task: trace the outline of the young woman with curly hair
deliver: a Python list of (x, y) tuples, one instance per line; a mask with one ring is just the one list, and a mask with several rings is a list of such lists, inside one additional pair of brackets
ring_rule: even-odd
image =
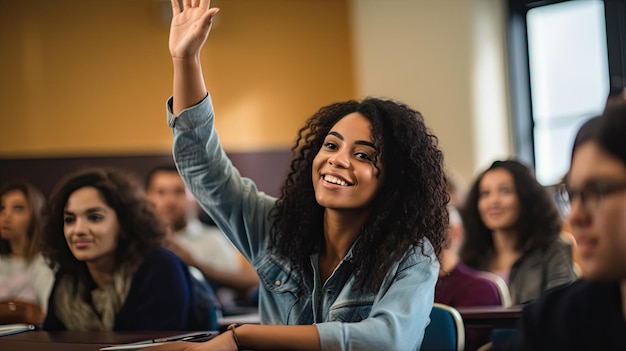
[(513, 304), (519, 304), (535, 299), (548, 289), (571, 282), (576, 279), (570, 245), (560, 239), (561, 218), (552, 197), (548, 191), (538, 183), (530, 168), (515, 160), (494, 161), (495, 162), (477, 177), (468, 195), (466, 204), (462, 212), (466, 238), (461, 253), (464, 262), (475, 269), (490, 271), (499, 275), (508, 283)]
[(181, 175), (202, 206), (255, 268), (260, 277), (259, 304), (261, 325), (246, 325), (232, 328), (206, 343), (178, 343), (167, 345), (162, 349), (235, 350), (239, 349), (346, 350), (419, 350), (432, 306), (439, 266), (437, 256), (444, 240), (448, 221), (446, 207), (448, 200), (440, 150), (436, 139), (427, 128), (421, 115), (404, 104), (374, 98), (336, 103), (321, 109), (305, 123), (293, 148), (294, 156), (280, 198), (276, 199), (258, 191), (252, 180), (241, 177), (223, 151), (213, 124), (213, 107), (204, 84), (199, 56), (217, 8), (209, 8), (209, 1), (184, 1), (182, 10), (177, 1), (172, 1), (173, 17), (170, 35), (170, 51), (174, 65), (174, 94), (168, 105), (168, 120), (174, 132), (174, 157)]
[(121, 330), (200, 330), (208, 327), (209, 311), (205, 311), (206, 317), (202, 320), (195, 311), (198, 302), (187, 266), (173, 253), (160, 246), (165, 234), (165, 230), (150, 207), (138, 182), (122, 171), (105, 168), (83, 169), (68, 175), (58, 183), (50, 198), (50, 216), (43, 235), (43, 252), (57, 273), (53, 289), (49, 301), (49, 311), (42, 327), (46, 330), (98, 331)]

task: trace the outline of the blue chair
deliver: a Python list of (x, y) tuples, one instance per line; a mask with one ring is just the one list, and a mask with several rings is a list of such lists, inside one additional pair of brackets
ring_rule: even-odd
[(459, 312), (454, 308), (445, 304), (434, 303), (433, 307), (430, 314), (430, 324), (427, 326), (420, 351), (463, 351), (465, 347), (465, 332), (463, 320)]

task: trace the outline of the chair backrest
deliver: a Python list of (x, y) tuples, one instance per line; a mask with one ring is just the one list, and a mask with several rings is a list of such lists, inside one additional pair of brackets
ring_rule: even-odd
[(509, 307), (512, 305), (512, 301), (507, 283), (501, 277), (494, 273), (487, 271), (478, 271), (479, 275), (485, 278), (494, 282), (498, 290), (503, 307)]
[(434, 303), (433, 307), (430, 314), (430, 324), (427, 326), (420, 351), (463, 351), (465, 347), (465, 330), (463, 321), (459, 312), (454, 308), (450, 306), (438, 303)]

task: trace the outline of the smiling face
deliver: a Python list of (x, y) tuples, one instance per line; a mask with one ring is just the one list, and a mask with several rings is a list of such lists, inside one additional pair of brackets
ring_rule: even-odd
[(331, 129), (324, 141), (321, 148), (313, 161), (312, 176), (316, 200), (322, 206), (328, 209), (368, 209), (382, 183), (382, 166), (380, 154), (377, 158), (378, 164), (374, 164), (376, 149), (372, 136), (372, 126), (368, 119), (358, 113), (351, 113), (339, 120)]
[(479, 189), (478, 210), (481, 218), (486, 227), (493, 231), (510, 229), (514, 227), (519, 217), (520, 211), (520, 206), (519, 199), (517, 195), (513, 176), (508, 170), (501, 168), (495, 168), (485, 173), (482, 178), (479, 185)]
[(24, 193), (19, 190), (13, 190), (6, 193), (0, 197), (0, 238), (10, 241), (17, 241), (26, 240), (31, 222), (32, 214), (31, 208)]
[[(588, 208), (582, 205), (580, 199), (572, 199), (569, 221), (576, 240), (586, 278), (599, 280), (614, 281), (626, 278), (626, 191), (622, 190), (608, 194)], [(593, 184), (626, 182), (626, 165), (618, 159), (608, 154), (592, 141), (588, 141), (577, 147), (572, 159), (572, 164), (567, 180), (569, 188), (575, 190), (590, 188)]]
[(116, 212), (110, 207), (106, 203), (98, 190), (93, 187), (83, 187), (73, 192), (68, 198), (64, 212), (64, 233), (67, 244), (76, 259), (87, 263), (109, 265), (113, 262), (119, 234), (120, 228)]

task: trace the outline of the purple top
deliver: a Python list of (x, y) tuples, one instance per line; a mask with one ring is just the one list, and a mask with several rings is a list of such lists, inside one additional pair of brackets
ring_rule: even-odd
[[(498, 289), (495, 283), (490, 280), (479, 275), (477, 271), (461, 263), (459, 263), (452, 272), (447, 275), (439, 277), (435, 290), (435, 302), (444, 304), (455, 307), (502, 305)], [(466, 350), (470, 351), (474, 350), (489, 341), (491, 330), (484, 328), (466, 328)]]

